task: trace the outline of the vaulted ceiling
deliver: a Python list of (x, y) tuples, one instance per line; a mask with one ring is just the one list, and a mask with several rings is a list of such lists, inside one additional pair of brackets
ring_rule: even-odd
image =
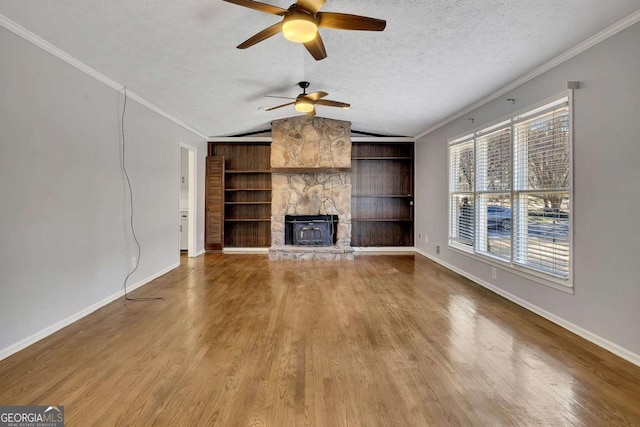
[[(296, 96), (300, 91), (296, 83), (304, 79), (311, 82), (310, 91), (324, 90), (330, 94), (329, 99), (351, 103), (351, 110), (325, 107), (316, 108), (319, 116), (351, 121), (354, 129), (378, 134), (414, 136), (438, 122), (470, 105), (586, 39), (640, 9), (639, 0), (395, 0), (328, 0), (322, 10), (363, 15), (387, 20), (385, 32), (364, 32), (320, 29), (329, 57), (316, 62), (301, 45), (294, 44), (277, 35), (246, 50), (239, 50), (234, 47), (259, 31), (277, 22), (280, 18), (217, 0), (62, 0), (50, 1), (0, 0), (1, 14), (210, 137), (268, 130), (272, 120), (296, 115), (293, 106), (269, 112), (263, 111), (284, 101), (264, 95)], [(286, 9), (293, 0), (263, 0)]]

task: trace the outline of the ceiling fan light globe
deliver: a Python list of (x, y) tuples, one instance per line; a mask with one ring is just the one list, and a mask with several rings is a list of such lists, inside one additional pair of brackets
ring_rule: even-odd
[(282, 31), (285, 38), (290, 41), (297, 43), (306, 43), (311, 41), (317, 36), (317, 25), (313, 17), (305, 13), (295, 13), (288, 15), (284, 18), (282, 26)]
[(295, 102), (295, 110), (298, 112), (303, 113), (307, 113), (311, 112), (314, 108), (313, 104), (310, 102), (304, 100), (300, 100)]

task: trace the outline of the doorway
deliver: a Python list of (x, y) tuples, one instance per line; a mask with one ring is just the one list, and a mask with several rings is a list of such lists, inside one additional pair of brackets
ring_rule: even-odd
[(197, 213), (196, 208), (197, 171), (196, 154), (196, 148), (180, 142), (179, 147), (179, 210), (178, 214), (179, 222), (179, 249), (181, 253), (186, 252), (188, 257), (193, 257), (197, 256), (196, 245), (196, 233), (197, 229), (196, 224)]

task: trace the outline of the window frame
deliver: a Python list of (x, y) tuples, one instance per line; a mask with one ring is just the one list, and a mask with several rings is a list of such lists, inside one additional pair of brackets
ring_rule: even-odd
[[(543, 285), (568, 293), (573, 294), (574, 290), (573, 276), (574, 256), (574, 176), (574, 153), (573, 90), (566, 90), (508, 115), (476, 127), (457, 136), (447, 140), (447, 212), (448, 232), (447, 239), (449, 248), (456, 252), (490, 265), (526, 278)], [(569, 254), (568, 274), (566, 279), (552, 274), (516, 263), (512, 258), (516, 250), (514, 246), (515, 236), (515, 227), (511, 227), (510, 233), (511, 255), (509, 261), (487, 254), (477, 252), (477, 231), (475, 227), (480, 214), (475, 208), (477, 204), (476, 198), (483, 193), (478, 191), (477, 138), (480, 132), (486, 135), (493, 129), (497, 129), (507, 121), (511, 123), (511, 181), (510, 186), (512, 225), (514, 216), (513, 196), (522, 192), (515, 185), (514, 167), (515, 145), (515, 137), (513, 131), (519, 116), (540, 114), (534, 110), (544, 111), (543, 107), (567, 98), (568, 112), (568, 134), (569, 170), (568, 174), (569, 214), (568, 234)], [(469, 192), (474, 197), (474, 218), (473, 243), (469, 246), (452, 239), (452, 226), (453, 216), (452, 196), (456, 195), (451, 186), (452, 168), (451, 147), (469, 140), (473, 140), (474, 162), (474, 173), (473, 190)]]

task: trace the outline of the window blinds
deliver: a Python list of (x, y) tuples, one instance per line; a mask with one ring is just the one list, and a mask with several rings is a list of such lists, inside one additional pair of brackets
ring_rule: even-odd
[(568, 279), (570, 270), (570, 113), (568, 96), (547, 104), (453, 141), (449, 145), (449, 234), (451, 243), (462, 244), (468, 251), (497, 258), (504, 262), (549, 274), (562, 279)]
[(514, 120), (514, 143), (516, 158), (514, 171), (515, 181), (514, 197), (517, 201), (517, 217), (514, 233), (515, 248), (514, 259), (517, 263), (564, 278), (568, 278), (570, 249), (569, 230), (569, 217), (570, 213), (569, 194), (570, 177), (569, 110), (568, 101), (565, 97), (557, 104)]

